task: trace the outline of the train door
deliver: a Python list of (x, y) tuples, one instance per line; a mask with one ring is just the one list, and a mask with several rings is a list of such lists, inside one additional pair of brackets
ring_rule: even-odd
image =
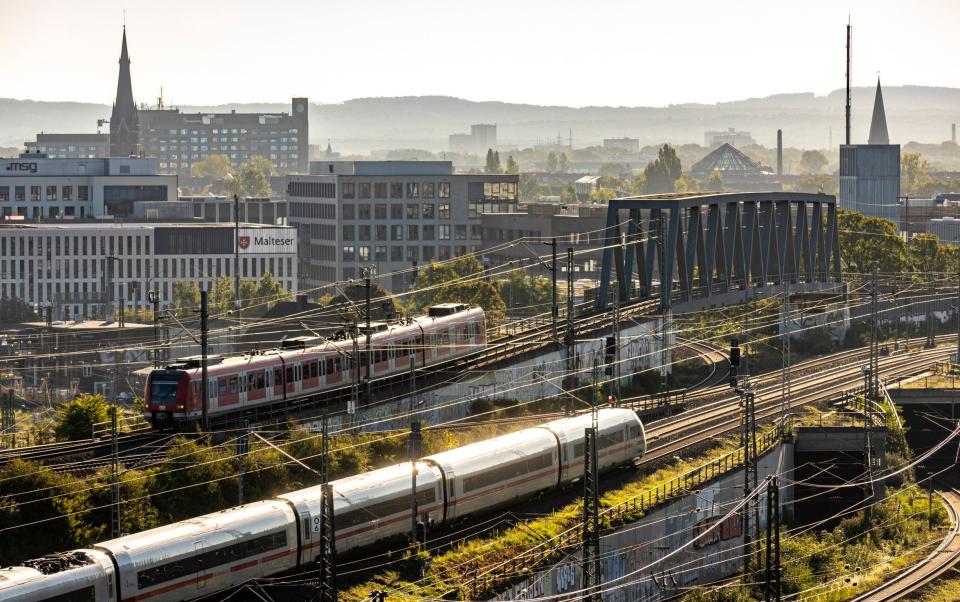
[(197, 589), (204, 589), (206, 580), (206, 568), (204, 565), (204, 557), (203, 553), (204, 549), (204, 544), (202, 541), (194, 542), (194, 558), (196, 561), (197, 575), (196, 573)]
[(273, 368), (273, 387), (274, 399), (281, 399), (284, 395), (284, 388), (283, 390), (284, 376), (282, 362), (280, 367)]

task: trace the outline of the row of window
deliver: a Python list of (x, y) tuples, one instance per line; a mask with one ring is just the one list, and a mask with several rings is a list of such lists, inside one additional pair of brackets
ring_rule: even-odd
[(12, 200), (16, 202), (25, 202), (28, 198), (29, 191), (29, 201), (34, 202), (45, 201), (73, 201), (76, 187), (76, 201), (90, 201), (89, 186), (85, 185), (74, 186), (70, 185), (64, 185), (60, 187), (56, 185), (49, 185), (45, 186), (45, 195), (41, 195), (44, 187), (39, 185), (23, 186), (13, 186), (13, 194), (11, 198), (11, 187), (3, 184), (0, 188), (0, 202), (8, 202)]
[[(437, 247), (430, 245), (420, 246), (389, 246), (389, 261), (396, 262), (406, 261), (411, 262), (422, 261), (426, 263), (435, 259), (446, 260), (451, 258), (451, 247), (444, 245)], [(387, 246), (343, 245), (342, 250), (342, 261), (349, 262), (388, 261), (388, 248)], [(454, 246), (456, 256), (466, 255), (467, 251), (467, 245)], [(473, 251), (478, 250), (475, 246)], [(439, 255), (436, 253), (439, 248)]]
[[(344, 512), (335, 515), (335, 527), (337, 531), (404, 513), (408, 515), (411, 511), (411, 502), (409, 494), (402, 494), (395, 498)], [(433, 486), (427, 489), (418, 489), (417, 494), (418, 506), (423, 507), (436, 502), (436, 492)]]
[[(216, 128), (208, 131), (213, 134), (245, 134), (249, 131), (244, 128)], [(291, 128), (287, 130), (270, 130), (268, 131), (256, 130), (252, 133), (256, 135), (271, 135), (275, 136), (283, 133), (298, 134), (298, 128)], [(179, 130), (179, 134), (183, 136), (190, 135), (196, 135), (206, 133), (206, 129), (200, 130), (183, 128)], [(178, 133), (178, 129), (169, 129), (167, 134), (176, 136)], [(150, 131), (159, 133), (160, 130), (151, 128)]]
[(553, 465), (553, 452), (546, 452), (513, 461), (495, 468), (487, 470), (463, 479), (463, 489), (465, 493), (543, 470)]
[[(450, 203), (440, 203), (436, 205), (432, 203), (410, 203), (406, 204), (390, 204), (390, 219), (396, 220), (405, 219), (451, 219)], [(372, 219), (383, 220), (387, 219), (387, 204), (383, 203), (374, 204), (360, 203), (356, 205), (346, 203), (342, 204), (342, 216), (344, 220), (351, 220), (355, 219), (366, 220)]]
[[(402, 182), (390, 182), (389, 187), (389, 198), (395, 199), (410, 198), (450, 198), (450, 182), (435, 182), (407, 182), (405, 188)], [(388, 199), (388, 182), (343, 182), (341, 186), (342, 198), (347, 199), (359, 198), (364, 199)]]
[[(389, 240), (396, 241), (403, 241), (406, 234), (406, 239), (411, 241), (420, 240), (430, 241), (435, 240), (467, 240), (468, 225), (463, 224), (455, 224), (452, 229), (453, 237), (451, 239), (451, 224), (445, 224), (434, 225), (430, 224), (421, 225), (413, 224), (408, 224), (405, 231), (403, 225), (360, 225), (344, 224), (342, 228), (342, 241), (387, 241), (389, 231)], [(478, 225), (469, 225), (470, 240), (482, 240), (482, 228)]]

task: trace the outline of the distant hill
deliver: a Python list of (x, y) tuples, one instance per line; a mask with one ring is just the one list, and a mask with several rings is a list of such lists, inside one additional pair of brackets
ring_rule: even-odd
[[(751, 131), (759, 144), (774, 146), (776, 129), (783, 128), (785, 144), (795, 147), (826, 148), (832, 126), (834, 146), (842, 141), (844, 92), (838, 89), (823, 97), (810, 93), (782, 94), (714, 104), (680, 104), (663, 107), (570, 107), (470, 101), (458, 98), (434, 96), (356, 99), (337, 104), (313, 104), (310, 108), (310, 138), (313, 143), (324, 143), (330, 138), (336, 151), (357, 152), (391, 148), (419, 148), (436, 151), (447, 149), (448, 134), (468, 131), (470, 123), (497, 123), (500, 145), (526, 147), (572, 134), (576, 147), (600, 144), (603, 138), (627, 136), (639, 138), (642, 145), (667, 141), (675, 143), (703, 143), (704, 131), (731, 128)], [(904, 86), (883, 88), (891, 140), (904, 144), (910, 141), (937, 143), (950, 138), (950, 123), (960, 120), (960, 88)], [(39, 132), (95, 132), (97, 119), (110, 116), (110, 106), (84, 103), (0, 99), (0, 147), (19, 146)], [(853, 140), (863, 142), (868, 132), (874, 92), (873, 86), (854, 89)], [(269, 112), (290, 111), (288, 102), (179, 107), (186, 112), (226, 112), (230, 110)]]

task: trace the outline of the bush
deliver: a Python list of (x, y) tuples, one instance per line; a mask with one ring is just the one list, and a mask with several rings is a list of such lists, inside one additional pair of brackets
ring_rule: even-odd
[(109, 406), (102, 395), (92, 395), (84, 394), (77, 397), (60, 407), (58, 411), (59, 423), (55, 428), (55, 432), (58, 439), (72, 441), (92, 438), (93, 424), (105, 422), (109, 419)]

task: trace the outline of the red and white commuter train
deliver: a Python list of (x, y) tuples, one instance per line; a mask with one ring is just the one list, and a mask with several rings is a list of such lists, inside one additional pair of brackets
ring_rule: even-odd
[[(7, 602), (112, 602), (129, 601), (180, 602), (234, 587), (253, 579), (311, 567), (319, 550), (319, 516), (323, 501), (320, 485), (124, 537), (64, 554), (43, 558), (0, 570), (0, 600)], [(536, 495), (568, 485), (583, 477), (585, 428), (591, 426), (590, 414), (560, 420), (423, 458), (418, 462), (417, 494), (420, 519), (442, 525), (515, 504)], [(400, 464), (332, 482), (336, 547), (337, 554), (353, 552), (405, 536), (411, 528), (411, 465)], [(644, 456), (646, 447), (644, 427), (634, 411), (611, 408), (598, 411), (598, 469), (605, 472)]]
[[(213, 418), (295, 401), (303, 397), (346, 386), (354, 380), (356, 367), (352, 365), (353, 340), (341, 338), (313, 346), (300, 345), (219, 359), (208, 360), (208, 416)], [(457, 303), (433, 305), (427, 314), (402, 323), (372, 323), (370, 375), (367, 374), (366, 332), (358, 336), (359, 364), (359, 380), (378, 378), (409, 371), (412, 363), (418, 368), (442, 363), (477, 350), (486, 344), (486, 327), (483, 309)], [(201, 368), (195, 357), (154, 371), (148, 375), (145, 394), (145, 417), (156, 429), (178, 428), (201, 419)]]

